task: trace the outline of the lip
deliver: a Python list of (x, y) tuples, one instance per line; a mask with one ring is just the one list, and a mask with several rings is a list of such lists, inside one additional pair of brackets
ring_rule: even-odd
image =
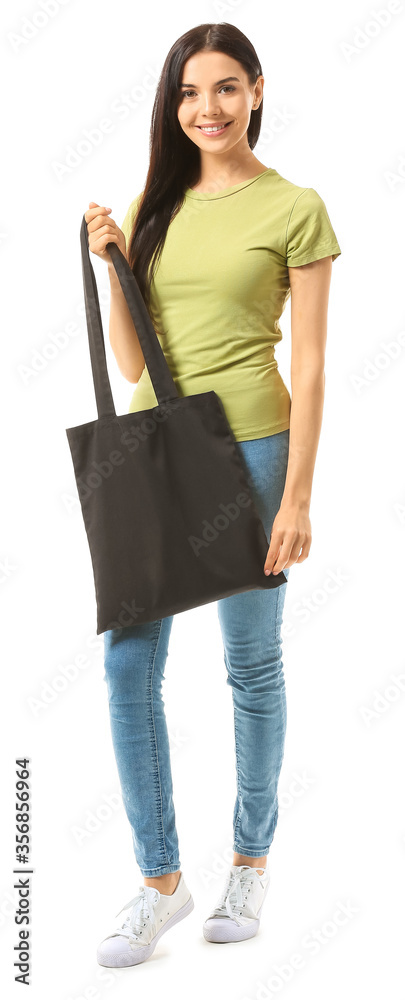
[[(224, 122), (223, 127), (211, 133), (204, 133), (211, 136), (223, 134), (225, 130), (233, 121), (227, 121), (229, 122)], [(217, 122), (207, 123), (202, 126), (199, 125), (195, 126), (201, 130), (207, 128), (214, 127), (223, 123)]]

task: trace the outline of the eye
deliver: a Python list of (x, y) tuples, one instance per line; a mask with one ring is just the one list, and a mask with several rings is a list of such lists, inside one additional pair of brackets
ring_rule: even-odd
[[(231, 85), (225, 85), (219, 89), (222, 90), (234, 91), (235, 89), (236, 88)], [(197, 92), (190, 90), (188, 90), (183, 92), (183, 97), (185, 97), (189, 94), (194, 94)]]

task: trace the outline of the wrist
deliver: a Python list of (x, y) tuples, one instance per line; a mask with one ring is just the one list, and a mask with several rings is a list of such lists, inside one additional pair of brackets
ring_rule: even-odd
[(112, 290), (116, 288), (118, 289), (121, 288), (120, 282), (115, 268), (112, 261), (108, 261), (107, 264), (108, 274), (110, 282), (111, 288)]
[(306, 494), (298, 493), (300, 494), (288, 492), (283, 494), (280, 506), (293, 507), (304, 512), (309, 513), (311, 498)]

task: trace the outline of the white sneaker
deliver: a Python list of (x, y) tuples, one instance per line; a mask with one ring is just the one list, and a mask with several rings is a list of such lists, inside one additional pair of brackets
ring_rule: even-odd
[(261, 909), (269, 886), (270, 877), (265, 867), (262, 875), (258, 874), (261, 869), (244, 865), (240, 866), (232, 865), (219, 901), (203, 925), (204, 938), (208, 941), (218, 943), (243, 940), (253, 937), (259, 929)]
[(194, 902), (181, 872), (175, 891), (170, 895), (163, 894), (153, 886), (141, 885), (139, 894), (122, 908), (117, 915), (127, 908), (133, 907), (123, 924), (101, 942), (97, 950), (97, 960), (100, 965), (110, 967), (127, 967), (139, 964), (149, 958), (162, 934), (192, 911), (194, 907)]

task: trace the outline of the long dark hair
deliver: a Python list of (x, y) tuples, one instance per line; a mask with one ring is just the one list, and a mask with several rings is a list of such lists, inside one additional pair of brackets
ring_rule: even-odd
[[(202, 51), (220, 51), (232, 57), (242, 65), (252, 86), (263, 72), (256, 51), (247, 37), (234, 24), (222, 23), (205, 23), (191, 29), (178, 38), (169, 50), (160, 76), (153, 106), (150, 135), (150, 160), (145, 186), (128, 244), (128, 261), (148, 308), (150, 303), (150, 284), (161, 254), (170, 222), (184, 201), (184, 193), (187, 186), (191, 187), (198, 182), (200, 169), (200, 150), (184, 133), (177, 116), (178, 107), (181, 101), (180, 85), (185, 62), (196, 53)], [(263, 99), (258, 108), (252, 112), (247, 132), (248, 144), (253, 151), (260, 133), (263, 108)]]

